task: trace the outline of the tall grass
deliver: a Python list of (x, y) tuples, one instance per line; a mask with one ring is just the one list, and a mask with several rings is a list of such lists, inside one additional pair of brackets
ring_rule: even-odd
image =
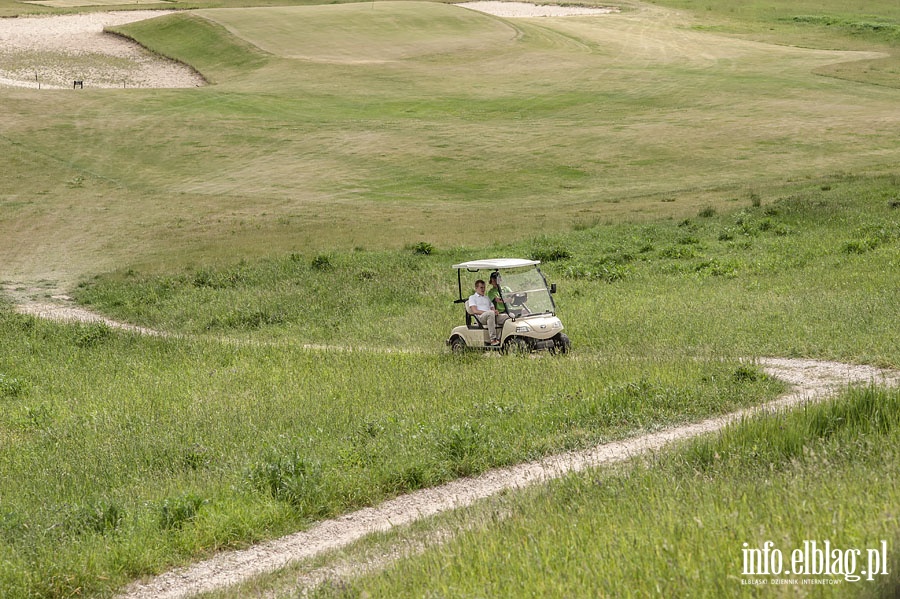
[[(128, 270), (86, 281), (75, 295), (88, 305), (122, 319), (170, 331), (274, 339), (285, 341), (434, 351), (461, 320), (461, 311), (450, 303), (458, 296), (452, 263), (493, 254), (544, 258), (544, 273), (560, 286), (556, 304), (577, 350), (635, 356), (678, 354), (737, 357), (766, 354), (821, 357), (898, 366), (892, 323), (900, 319), (900, 308), (893, 299), (900, 241), (900, 214), (891, 204), (900, 191), (897, 178), (845, 177), (761, 198), (736, 197), (729, 210), (709, 215), (701, 209), (694, 217), (640, 224), (593, 224), (516, 243), (469, 250), (435, 248), (427, 255), (410, 249), (394, 252), (334, 252), (328, 255), (294, 253), (260, 260), (196, 267), (163, 275)], [(465, 294), (477, 276), (465, 280)]]
[[(596, 471), (570, 476), (541, 488), (480, 509), (510, 514), (499, 520), (484, 518), (481, 529), (460, 532), (454, 541), (399, 562), (382, 573), (321, 588), (314, 596), (427, 597), (490, 596), (640, 597), (645, 596), (875, 596), (895, 592), (897, 487), (890, 482), (898, 463), (897, 441), (900, 428), (900, 392), (869, 389), (851, 391), (835, 401), (785, 414), (761, 416), (727, 428), (723, 434), (690, 442), (683, 447), (615, 471)], [(745, 575), (743, 548), (761, 548), (768, 541), (785, 554), (785, 569), (790, 570), (791, 553), (811, 540), (821, 549), (827, 539), (832, 548), (863, 550), (854, 570), (833, 576), (804, 574), (774, 576)], [(886, 540), (889, 563), (869, 580), (865, 570), (867, 549), (880, 549)], [(827, 581), (837, 584), (802, 585), (803, 580)], [(764, 585), (744, 585), (749, 580), (763, 580)], [(784, 579), (798, 582), (778, 585)]]
[(550, 356), (533, 360), (494, 360), (441, 353), (415, 354), (316, 352), (290, 346), (144, 337), (116, 332), (102, 325), (64, 326), (15, 315), (4, 309), (0, 314), (0, 372), (3, 380), (0, 417), (0, 545), (4, 559), (0, 579), (4, 597), (56, 597), (102, 593), (138, 575), (157, 571), (215, 550), (286, 533), (328, 516), (405, 492), (502, 465), (751, 405), (768, 398), (780, 389), (780, 383), (731, 376), (738, 366), (728, 362), (560, 360)]

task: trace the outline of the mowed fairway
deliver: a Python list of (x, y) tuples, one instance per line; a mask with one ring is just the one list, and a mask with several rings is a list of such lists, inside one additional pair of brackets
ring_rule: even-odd
[[(379, 2), (374, 4), (197, 11), (120, 28), (150, 46), (194, 65), (216, 85), (196, 90), (3, 91), (0, 148), (9, 167), (0, 172), (1, 278), (16, 283), (68, 286), (85, 274), (131, 265), (156, 267), (215, 258), (227, 260), (281, 251), (362, 247), (396, 247), (424, 240), (445, 247), (509, 240), (596, 219), (680, 216), (767, 186), (850, 171), (881, 172), (898, 163), (898, 90), (815, 76), (814, 69), (837, 62), (863, 60), (874, 54), (810, 50), (748, 42), (693, 30), (682, 14), (653, 7), (594, 17), (507, 20), (441, 4)], [(487, 204), (515, 217), (504, 228), (473, 214)]]

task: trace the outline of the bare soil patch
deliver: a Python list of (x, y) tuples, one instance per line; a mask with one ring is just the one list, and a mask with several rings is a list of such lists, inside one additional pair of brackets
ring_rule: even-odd
[(124, 24), (168, 14), (174, 11), (142, 11), (99, 12), (73, 15), (40, 16), (0, 19), (0, 86), (48, 89), (73, 89), (75, 81), (83, 81), (83, 88), (186, 88), (204, 85), (205, 81), (197, 72), (185, 65), (155, 55), (136, 43), (111, 33), (104, 32), (104, 27)]

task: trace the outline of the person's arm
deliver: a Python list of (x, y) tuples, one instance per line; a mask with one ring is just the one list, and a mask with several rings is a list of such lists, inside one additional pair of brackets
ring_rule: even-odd
[[(488, 311), (489, 310), (482, 310), (480, 309), (470, 301), (468, 308), (470, 313), (477, 316), (482, 314)], [(495, 311), (493, 308), (490, 310)]]

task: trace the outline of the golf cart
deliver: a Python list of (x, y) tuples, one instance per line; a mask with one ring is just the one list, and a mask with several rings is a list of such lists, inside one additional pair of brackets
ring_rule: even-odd
[[(534, 260), (501, 258), (473, 261), (452, 265), (458, 272), (459, 297), (453, 304), (462, 304), (465, 309), (465, 325), (454, 327), (446, 343), (456, 353), (467, 349), (488, 350), (498, 350), (508, 353), (525, 353), (545, 349), (553, 353), (566, 353), (571, 350), (571, 344), (556, 313), (555, 305), (551, 294), (555, 293), (555, 285), (548, 286), (544, 276), (538, 267), (540, 261)], [(499, 344), (492, 344), (490, 332), (469, 309), (467, 302), (477, 280), (488, 282), (492, 274), (497, 275), (500, 299), (504, 311), (497, 317)], [(465, 271), (466, 285), (462, 284)]]

